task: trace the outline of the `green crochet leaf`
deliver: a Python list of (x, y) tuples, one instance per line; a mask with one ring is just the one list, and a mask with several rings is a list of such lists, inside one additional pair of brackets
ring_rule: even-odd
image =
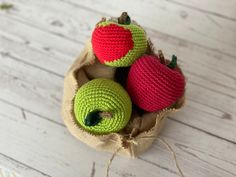
[(166, 66), (172, 69), (176, 68), (177, 64), (177, 56), (173, 55), (172, 54), (172, 58), (171, 62)]
[(131, 22), (131, 20), (129, 16), (128, 15), (124, 23), (125, 25), (129, 25)]
[(90, 112), (86, 117), (85, 120), (85, 125), (88, 126), (94, 126), (98, 124), (100, 122), (101, 122), (102, 119), (99, 114), (101, 112), (99, 111), (94, 111)]

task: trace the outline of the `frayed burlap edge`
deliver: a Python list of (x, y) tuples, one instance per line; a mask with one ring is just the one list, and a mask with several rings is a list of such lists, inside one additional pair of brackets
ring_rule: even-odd
[[(79, 56), (72, 65), (66, 75), (64, 81), (64, 89), (62, 107), (62, 116), (65, 124), (72, 135), (89, 146), (97, 150), (113, 152), (119, 149), (118, 154), (119, 154), (131, 157), (136, 157), (141, 154), (149, 148), (152, 144), (155, 139), (153, 137), (157, 137), (163, 125), (166, 118), (170, 113), (175, 111), (181, 108), (184, 102), (184, 97), (179, 100), (175, 105), (170, 108), (165, 109), (156, 113), (147, 113), (142, 116), (142, 119), (148, 120), (149, 116), (155, 116), (155, 123), (153, 127), (146, 131), (140, 133), (136, 136), (125, 135), (121, 133), (113, 133), (105, 135), (94, 135), (82, 129), (75, 121), (74, 113), (73, 108), (73, 103), (74, 97), (78, 89), (84, 84), (89, 81), (88, 77), (82, 67), (91, 63), (95, 60), (90, 41), (89, 41)], [(153, 138), (147, 138), (151, 137)]]

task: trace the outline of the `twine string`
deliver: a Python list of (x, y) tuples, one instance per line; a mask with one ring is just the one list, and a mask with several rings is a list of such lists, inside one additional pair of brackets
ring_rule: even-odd
[(119, 147), (118, 150), (117, 148), (115, 152), (114, 150), (114, 152), (109, 160), (107, 164), (106, 173), (106, 177), (109, 177), (109, 173), (110, 167), (114, 158), (121, 149), (123, 147)]
[(178, 170), (179, 175), (180, 177), (184, 177), (184, 175), (181, 169), (177, 160), (176, 154), (172, 147), (163, 139), (159, 137), (157, 138), (169, 151), (170, 152), (171, 152), (173, 158), (175, 163), (175, 165)]
[[(175, 165), (178, 171), (178, 175), (181, 177), (185, 177), (183, 173), (177, 160), (177, 157), (175, 152), (168, 142), (163, 139), (164, 138), (157, 137), (157, 140), (159, 140), (166, 148), (171, 154), (173, 159), (175, 163)], [(122, 148), (123, 147), (119, 147), (119, 148), (115, 150), (108, 162), (106, 170), (106, 177), (109, 177), (110, 165), (111, 167), (112, 162), (114, 159), (114, 158), (117, 154)], [(153, 138), (153, 139), (156, 138), (155, 136), (146, 136), (137, 138), (138, 139)], [(129, 142), (133, 142), (134, 145), (138, 145), (137, 141), (133, 140), (129, 140)]]

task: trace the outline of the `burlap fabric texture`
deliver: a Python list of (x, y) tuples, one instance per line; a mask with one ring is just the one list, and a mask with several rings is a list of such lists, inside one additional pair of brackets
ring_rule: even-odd
[(131, 157), (136, 157), (146, 151), (152, 144), (155, 139), (152, 137), (157, 137), (166, 118), (170, 113), (175, 111), (179, 109), (183, 106), (184, 100), (184, 96), (176, 103), (172, 106), (161, 111), (152, 113), (146, 113), (140, 117), (138, 115), (134, 110), (133, 112), (130, 121), (124, 130), (117, 133), (113, 133), (105, 135), (95, 135), (88, 132), (83, 129), (76, 121), (73, 108), (75, 94), (80, 87), (91, 79), (100, 77), (105, 78), (114, 79), (115, 72), (115, 68), (103, 65), (98, 62), (95, 57), (93, 53), (90, 40), (83, 50), (80, 55), (75, 61), (70, 68), (65, 77), (64, 84), (64, 90), (62, 108), (61, 112), (65, 124), (72, 135), (89, 146), (97, 150), (112, 152), (113, 153), (119, 149), (118, 154), (119, 154)]

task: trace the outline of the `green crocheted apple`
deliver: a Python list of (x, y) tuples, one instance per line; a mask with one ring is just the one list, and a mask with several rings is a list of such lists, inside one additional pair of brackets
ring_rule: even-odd
[(132, 22), (126, 12), (123, 12), (121, 16), (118, 19), (118, 21), (110, 20), (104, 20), (98, 23), (92, 34), (92, 44), (93, 50), (99, 61), (107, 65), (117, 67), (121, 67), (130, 66), (134, 61), (145, 53), (147, 49), (147, 43), (146, 34), (144, 30), (138, 25)]
[(75, 97), (74, 102), (74, 112), (77, 122), (86, 130), (92, 133), (97, 134), (105, 134), (115, 132), (117, 132), (125, 127), (129, 120), (131, 115), (132, 109), (132, 105), (131, 100), (128, 94), (121, 85), (111, 80), (107, 79), (100, 78), (98, 79), (94, 79), (83, 85), (78, 91)]

